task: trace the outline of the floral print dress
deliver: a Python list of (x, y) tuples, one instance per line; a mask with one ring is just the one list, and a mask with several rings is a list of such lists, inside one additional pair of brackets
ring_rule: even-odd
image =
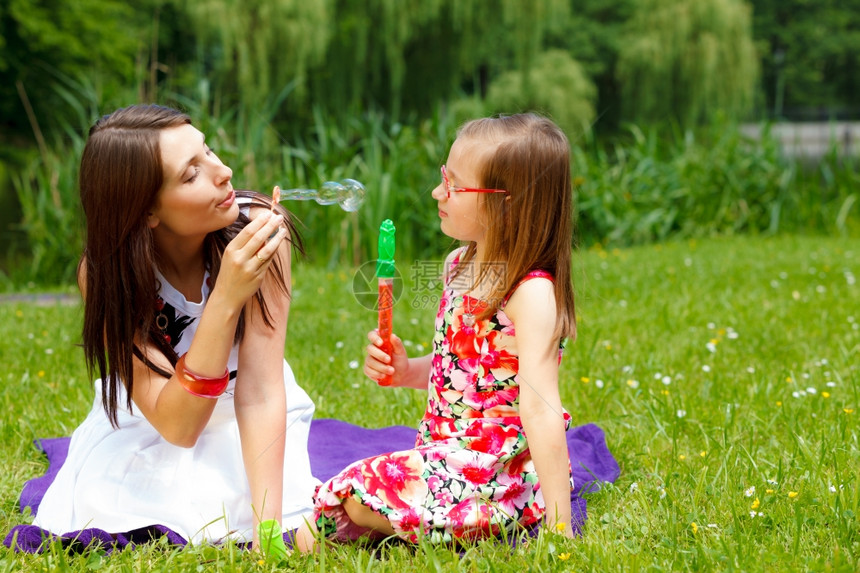
[[(428, 404), (417, 433), (415, 449), (393, 452), (357, 461), (319, 487), (315, 496), (314, 518), (317, 527), (328, 539), (355, 540), (369, 532), (351, 521), (341, 504), (349, 497), (388, 519), (398, 537), (416, 543), (421, 536), (434, 543), (491, 536), (539, 522), (546, 509), (518, 410), (518, 357), (514, 326), (502, 308), (486, 320), (474, 321), (472, 314), (480, 314), (482, 301), (458, 293), (446, 283), (436, 318)], [(543, 271), (533, 271), (522, 280), (550, 275)], [(565, 428), (570, 427), (570, 415), (564, 411)]]

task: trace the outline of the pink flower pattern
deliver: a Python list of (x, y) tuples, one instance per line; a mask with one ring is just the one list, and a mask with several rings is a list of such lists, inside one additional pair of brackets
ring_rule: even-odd
[[(349, 520), (341, 504), (350, 497), (388, 519), (398, 537), (415, 543), (422, 537), (432, 542), (480, 538), (533, 525), (542, 518), (546, 510), (518, 411), (518, 359), (515, 328), (503, 309), (469, 327), (463, 321), (464, 308), (478, 309), (479, 301), (457, 293), (446, 284), (437, 314), (427, 408), (419, 427), (414, 449), (386, 454), (356, 462), (316, 489), (314, 517), (318, 529), (331, 539), (352, 540), (369, 533)], [(570, 425), (570, 415), (564, 411), (566, 427)]]

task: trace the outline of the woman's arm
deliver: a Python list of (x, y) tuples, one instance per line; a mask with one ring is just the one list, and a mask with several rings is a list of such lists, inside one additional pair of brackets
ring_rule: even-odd
[(553, 285), (550, 280), (537, 278), (527, 281), (518, 287), (505, 309), (515, 326), (519, 359), (518, 381), (520, 390), (519, 398), (520, 414), (546, 505), (546, 524), (551, 527), (564, 523), (563, 533), (571, 537), (570, 472), (563, 413), (558, 386), (558, 339), (553, 337), (556, 319), (556, 308)]
[[(185, 364), (189, 370), (202, 376), (220, 377), (225, 371), (241, 309), (260, 287), (270, 264), (261, 264), (255, 253), (267, 260), (278, 251), (287, 231), (282, 225), (282, 216), (269, 217), (260, 217), (247, 225), (225, 249), (218, 278), (201, 317), (196, 333), (186, 354)], [(166, 440), (179, 446), (190, 447), (194, 445), (208, 422), (215, 405), (215, 400), (195, 396), (186, 391), (175, 374), (169, 378), (158, 375), (135, 357), (134, 370), (133, 400), (138, 409)], [(138, 344), (148, 359), (168, 372), (172, 367), (164, 355), (150, 346)], [(272, 239), (268, 239), (277, 229), (277, 233)]]
[[(276, 519), (280, 524), (282, 515), (284, 452), (287, 429), (287, 407), (284, 380), (284, 351), (290, 303), (289, 296), (278, 283), (273, 270), (264, 280), (261, 288), (270, 316), (271, 327), (264, 323), (256, 297), (252, 297), (246, 306), (246, 330), (239, 349), (238, 375), (234, 398), (245, 469), (250, 484), (252, 508), (257, 521)], [(291, 282), (291, 247), (289, 241), (283, 241), (275, 255), (284, 285), (289, 289)]]

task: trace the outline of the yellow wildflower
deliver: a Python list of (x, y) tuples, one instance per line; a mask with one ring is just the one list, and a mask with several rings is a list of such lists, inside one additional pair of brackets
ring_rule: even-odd
[(766, 492), (767, 494), (771, 494), (775, 492), (774, 491), (773, 489), (767, 489)]
[(558, 559), (564, 561), (568, 560), (570, 557), (570, 553), (561, 553), (558, 555)]
[(752, 504), (751, 507), (752, 510), (758, 509), (760, 505), (760, 501), (757, 497)]
[(555, 525), (555, 529), (559, 532), (564, 532), (566, 525), (564, 522), (559, 522)]
[(791, 499), (798, 497), (799, 493), (800, 492), (791, 491), (788, 493), (788, 497)]
[(678, 459), (682, 461), (686, 459), (686, 456), (684, 454), (680, 454), (678, 457)]
[(843, 411), (847, 414), (852, 414), (854, 411), (854, 409), (852, 408), (843, 408)]
[(777, 401), (776, 404), (777, 407), (781, 407), (782, 406), (782, 402), (781, 401)]
[(696, 534), (698, 530), (698, 527), (696, 523), (694, 522), (691, 523), (691, 528), (693, 533)]
[(706, 457), (707, 453), (707, 451), (701, 451), (699, 455), (702, 457)]
[(582, 376), (580, 380), (581, 380), (582, 383), (588, 383), (590, 382), (590, 378)]
[(830, 397), (830, 393), (825, 391), (821, 393), (821, 396), (824, 398), (828, 398)]

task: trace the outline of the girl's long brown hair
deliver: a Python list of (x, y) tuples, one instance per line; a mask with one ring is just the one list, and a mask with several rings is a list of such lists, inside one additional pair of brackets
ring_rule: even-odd
[[(478, 170), (480, 187), (507, 190), (509, 194), (483, 194), (482, 210), (487, 227), (485, 260), (477, 270), (476, 285), (491, 272), (495, 272), (490, 293), (484, 297), (489, 304), (479, 317), (487, 318), (500, 307), (505, 297), (529, 271), (540, 269), (553, 274), (557, 309), (556, 336), (576, 338), (576, 326), (574, 296), (571, 274), (571, 255), (573, 247), (573, 209), (569, 142), (563, 131), (547, 118), (528, 113), (474, 120), (463, 125), (458, 132), (458, 138), (479, 140), (493, 147)], [(461, 258), (460, 270), (476, 256), (476, 244), (471, 242)], [(491, 267), (502, 264), (505, 272), (499, 273)]]
[[(178, 357), (155, 323), (155, 307), (159, 285), (155, 275), (157, 257), (151, 230), (147, 224), (147, 218), (163, 182), (163, 168), (159, 143), (161, 130), (192, 123), (189, 116), (177, 110), (156, 105), (136, 105), (120, 109), (99, 119), (92, 127), (82, 155), (79, 177), (80, 197), (86, 221), (86, 240), (81, 262), (86, 277), (84, 307), (83, 344), (86, 362), (91, 375), (96, 369), (101, 379), (103, 407), (112, 425), (117, 426), (119, 385), (125, 383), (128, 410), (132, 409), (133, 360), (135, 356), (160, 376), (170, 377), (173, 373), (157, 366), (145, 357), (142, 346), (150, 345), (161, 351), (174, 366)], [(241, 213), (236, 223), (209, 234), (204, 242), (204, 259), (214, 287), (225, 247), (250, 220)], [(304, 252), (300, 236), (291, 217), (283, 210), (292, 246), (300, 253)], [(270, 270), (281, 290), (289, 297), (290, 290), (284, 279), (284, 273), (275, 259)], [(270, 207), (265, 195), (237, 190), (238, 197), (250, 197), (252, 206)], [(271, 327), (271, 316), (260, 291), (255, 294), (265, 324)], [(245, 318), (243, 310), (233, 339), (238, 342), (244, 334)]]

